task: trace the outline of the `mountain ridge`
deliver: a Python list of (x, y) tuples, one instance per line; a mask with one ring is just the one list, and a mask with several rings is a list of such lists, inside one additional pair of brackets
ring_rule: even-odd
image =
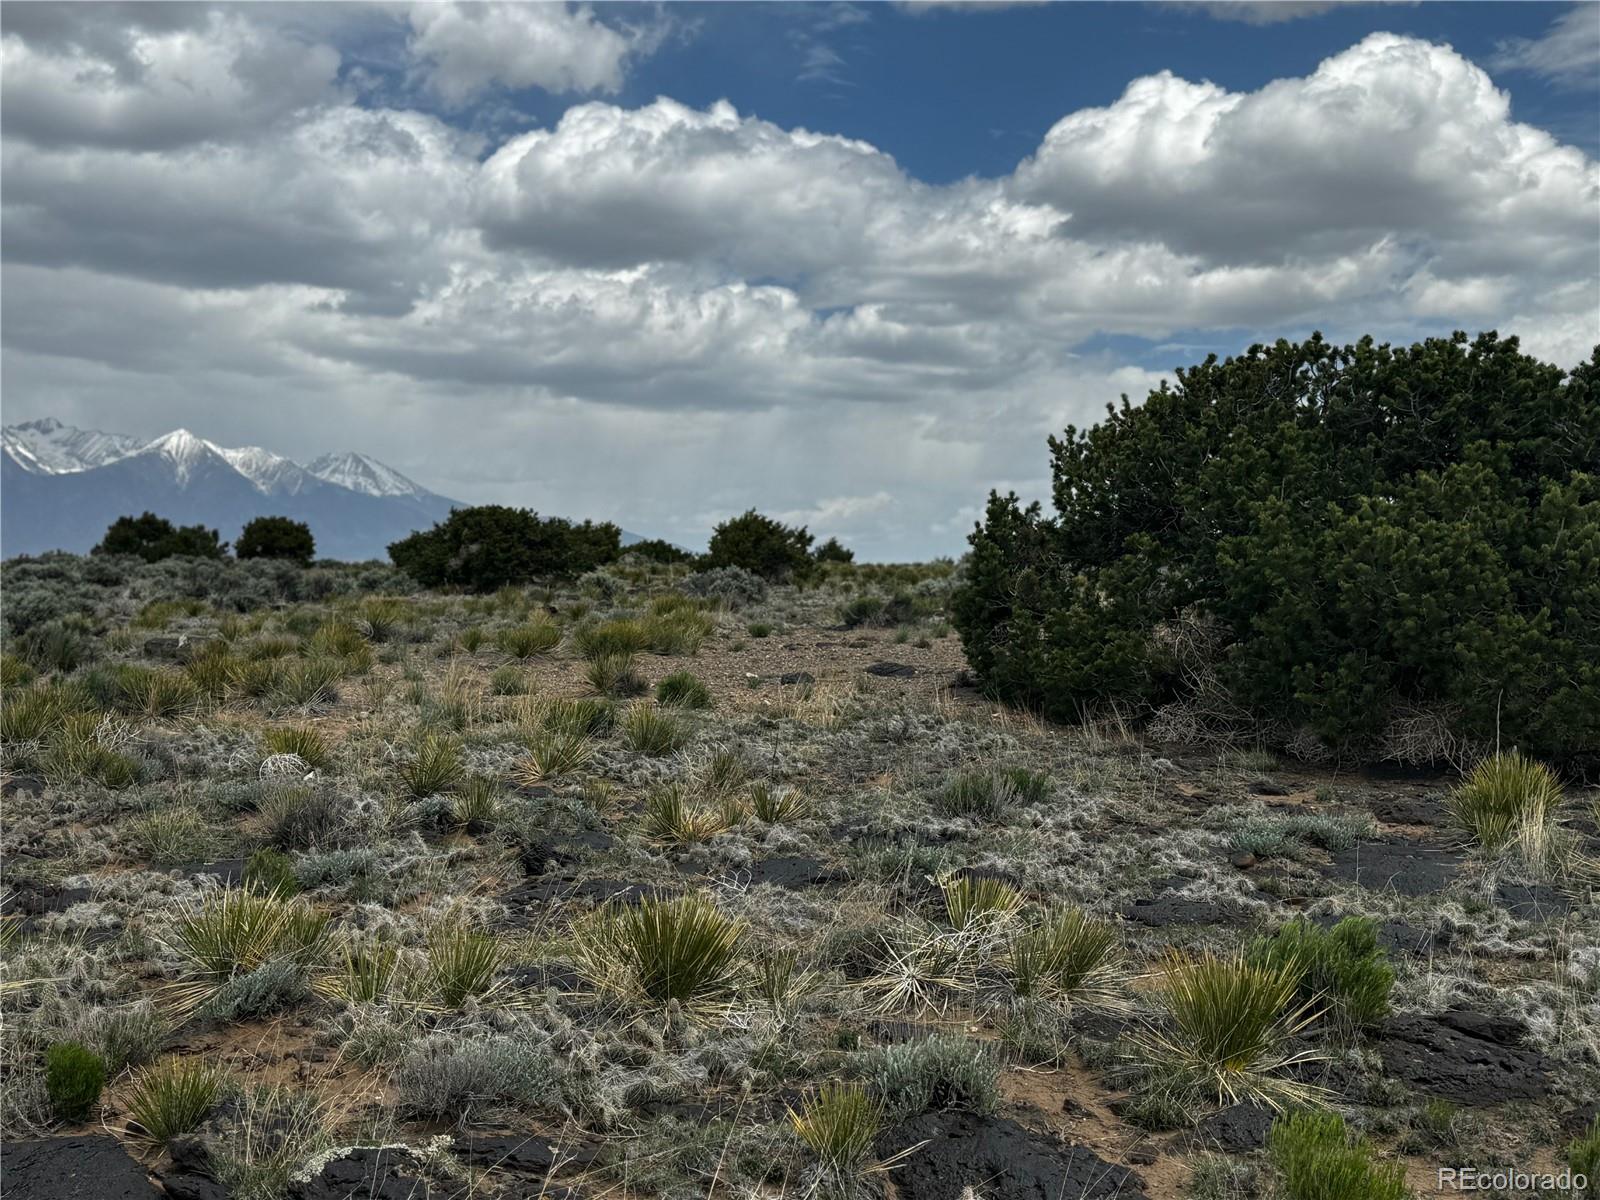
[[(368, 455), (350, 449), (324, 454), (304, 465), (259, 446), (226, 448), (180, 427), (153, 439), (76, 428), (51, 417), (0, 427), (0, 553), (7, 557), (57, 550), (87, 553), (117, 517), (151, 511), (179, 524), (203, 524), (232, 540), (247, 521), (270, 514), (304, 521), (311, 527), (319, 556), (358, 561), (386, 557), (388, 544), (444, 519), (463, 502), (435, 493)], [(624, 530), (625, 545), (642, 539)]]

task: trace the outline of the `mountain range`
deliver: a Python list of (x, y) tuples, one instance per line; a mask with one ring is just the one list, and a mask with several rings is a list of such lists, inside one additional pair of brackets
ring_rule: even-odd
[(320, 556), (353, 561), (385, 557), (387, 545), (417, 529), (427, 529), (463, 504), (424, 488), (388, 466), (355, 451), (327, 454), (305, 465), (258, 447), (224, 448), (180, 428), (153, 440), (71, 427), (49, 417), (0, 429), (0, 553), (7, 557), (56, 549), (87, 553), (117, 517), (152, 511), (178, 524), (203, 524), (231, 542), (247, 521), (258, 516), (280, 514), (309, 524)]

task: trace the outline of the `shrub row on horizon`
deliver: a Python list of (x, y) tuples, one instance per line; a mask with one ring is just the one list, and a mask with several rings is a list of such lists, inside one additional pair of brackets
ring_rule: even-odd
[[(388, 546), (391, 561), (420, 585), (486, 591), (542, 579), (573, 577), (616, 561), (623, 554), (618, 526), (608, 522), (574, 522), (508, 506), (485, 505), (456, 509), (430, 530), (417, 532)], [(663, 539), (650, 539), (627, 546), (627, 552), (660, 563), (691, 563), (701, 570), (735, 566), (774, 582), (804, 580), (820, 563), (853, 561), (853, 553), (833, 538), (812, 549), (813, 537), (804, 527), (790, 527), (752, 510), (717, 525), (705, 555), (695, 555)], [(216, 530), (200, 525), (178, 527), (152, 512), (117, 519), (91, 553), (98, 555), (132, 555), (151, 563), (174, 557), (223, 558), (229, 549)], [(316, 554), (310, 526), (282, 516), (266, 516), (247, 522), (234, 549), (238, 559), (269, 558), (310, 565)]]

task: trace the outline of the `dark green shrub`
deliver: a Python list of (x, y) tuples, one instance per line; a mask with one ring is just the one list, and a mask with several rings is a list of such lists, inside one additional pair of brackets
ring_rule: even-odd
[(1287, 1200), (1405, 1200), (1411, 1194), (1405, 1184), (1403, 1165), (1397, 1162), (1379, 1163), (1368, 1142), (1351, 1138), (1340, 1115), (1301, 1111), (1284, 1114), (1275, 1119), (1268, 1138), (1271, 1155), (1282, 1175)]
[(448, 518), (428, 531), (417, 532), (389, 546), (389, 555), (396, 566), (425, 587), (457, 586), (485, 593), (509, 584), (522, 584), (541, 577), (574, 576), (615, 560), (620, 555), (620, 532), (615, 524), (584, 522), (579, 524), (560, 518), (541, 518), (534, 512), (494, 504), (453, 510)]
[(813, 553), (814, 560), (819, 563), (852, 563), (854, 559), (854, 552), (841, 544), (835, 536), (817, 546)]
[(738, 517), (728, 519), (716, 527), (700, 565), (702, 570), (724, 567), (740, 567), (766, 579), (780, 581), (805, 578), (813, 564), (810, 552), (812, 537), (803, 527), (788, 527), (751, 509)]
[(173, 557), (222, 558), (228, 543), (220, 542), (217, 531), (200, 526), (173, 527), (172, 522), (146, 511), (139, 517), (123, 516), (111, 524), (101, 542), (90, 553), (100, 555), (133, 554), (151, 563)]
[(60, 1119), (72, 1123), (82, 1122), (98, 1101), (105, 1083), (106, 1071), (103, 1058), (78, 1042), (59, 1042), (51, 1045), (46, 1051), (46, 1089), (55, 1113)]
[(308, 524), (279, 516), (266, 516), (253, 519), (245, 525), (235, 546), (236, 557), (241, 560), (260, 558), (288, 560), (308, 567), (316, 554), (314, 539)]
[(691, 553), (663, 539), (644, 539), (625, 547), (625, 553), (638, 555), (650, 561), (665, 564), (674, 564), (690, 562), (695, 556)]
[(288, 855), (274, 848), (268, 847), (255, 851), (245, 863), (242, 876), (243, 883), (255, 891), (288, 898), (298, 894), (301, 889), (293, 861)]
[(1600, 353), (1568, 372), (1521, 354), (1516, 338), (1457, 336), (1397, 349), (1368, 340), (1340, 349), (1320, 339), (1258, 347), (1222, 363), (1211, 357), (1135, 407), (1125, 400), (1100, 425), (1052, 440), (1055, 517), (994, 494), (952, 609), (970, 664), (989, 693), (1064, 720), (1106, 703), (1145, 714), (1211, 686), (1255, 721), (1310, 732), (1341, 751), (1372, 753), (1404, 709), (1436, 710), (1455, 734), (1554, 758), (1600, 751), (1600, 505)]
[(1368, 917), (1347, 917), (1328, 930), (1302, 918), (1288, 922), (1270, 937), (1257, 939), (1248, 951), (1251, 963), (1275, 968), (1292, 965), (1301, 977), (1297, 990), (1301, 998), (1326, 1007), (1329, 1014), (1353, 1026), (1375, 1026), (1388, 1015), (1394, 973), (1376, 939), (1376, 923)]
[(96, 647), (92, 630), (81, 617), (71, 616), (32, 626), (16, 640), (16, 652), (22, 660), (37, 669), (70, 672), (95, 657)]

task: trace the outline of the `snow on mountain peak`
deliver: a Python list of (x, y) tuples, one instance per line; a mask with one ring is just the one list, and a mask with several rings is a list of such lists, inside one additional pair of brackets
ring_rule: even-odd
[(196, 468), (209, 459), (219, 459), (248, 481), (262, 495), (298, 495), (318, 481), (373, 497), (432, 498), (432, 493), (379, 461), (354, 451), (324, 455), (307, 467), (261, 447), (226, 448), (181, 428), (151, 440), (131, 436), (76, 429), (50, 416), (6, 427), (0, 433), (6, 457), (30, 474), (54, 475), (86, 471), (135, 456), (158, 457), (171, 465), (176, 482), (185, 486)]
[(322, 456), (307, 466), (306, 471), (320, 479), (365, 494), (377, 496), (423, 495), (425, 490), (403, 475), (381, 463), (355, 451), (346, 451)]

